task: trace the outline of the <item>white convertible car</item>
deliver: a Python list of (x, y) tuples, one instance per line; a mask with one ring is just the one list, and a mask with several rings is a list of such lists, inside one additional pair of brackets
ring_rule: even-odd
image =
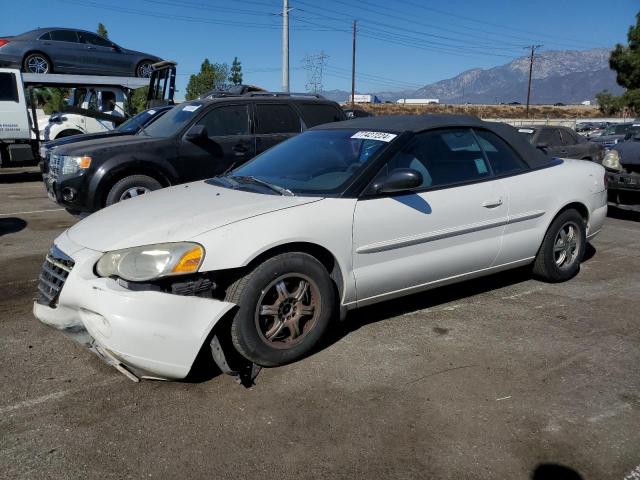
[(211, 349), (219, 365), (235, 354), (259, 366), (275, 366), (294, 361), (310, 353), (334, 320), (350, 309), (529, 264), (537, 277), (552, 282), (568, 280), (578, 272), (587, 241), (601, 230), (607, 210), (605, 172), (600, 165), (586, 161), (547, 158), (510, 126), (463, 116), (366, 117), (317, 127), (274, 147), (227, 175), (157, 191), (113, 206), (88, 217), (60, 235), (44, 261), (34, 313), (44, 323), (66, 331), (130, 377), (176, 379), (187, 376), (199, 352)]

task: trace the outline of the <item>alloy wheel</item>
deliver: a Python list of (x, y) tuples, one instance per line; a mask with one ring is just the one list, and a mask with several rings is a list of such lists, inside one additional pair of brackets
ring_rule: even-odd
[(147, 62), (144, 62), (138, 66), (138, 77), (144, 78), (148, 78), (151, 76), (153, 69), (152, 64)]
[(294, 273), (281, 276), (269, 284), (262, 292), (255, 311), (255, 323), (262, 340), (271, 346), (277, 348), (288, 348), (300, 342), (314, 327), (320, 315), (320, 298), (319, 289), (313, 280), (303, 274)]
[(31, 74), (32, 73), (45, 74), (49, 72), (49, 62), (44, 57), (37, 55), (33, 55), (28, 58), (27, 63), (27, 68)]
[(145, 187), (133, 187), (124, 191), (120, 197), (119, 201), (121, 201), (136, 197), (150, 192), (151, 190)]
[(570, 268), (576, 261), (581, 246), (580, 231), (578, 225), (571, 221), (564, 224), (560, 229), (554, 241), (554, 259), (557, 266), (562, 269)]

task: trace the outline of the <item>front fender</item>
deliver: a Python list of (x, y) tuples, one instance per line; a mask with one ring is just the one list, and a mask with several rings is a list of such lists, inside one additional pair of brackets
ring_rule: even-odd
[(124, 153), (110, 158), (104, 162), (99, 167), (94, 174), (90, 182), (89, 190), (90, 194), (89, 198), (89, 202), (96, 210), (102, 207), (102, 200), (116, 180), (130, 174), (147, 174), (156, 178), (165, 186), (167, 186), (179, 183), (177, 170), (169, 162), (144, 155), (136, 155), (133, 159), (130, 153)]
[(341, 271), (343, 283), (342, 301), (344, 305), (354, 302), (356, 294), (352, 262), (352, 222), (356, 199), (324, 199), (320, 201), (280, 210), (256, 216), (227, 225), (196, 236), (194, 240), (202, 244), (207, 252), (200, 271), (213, 271), (245, 267), (258, 257), (272, 249), (292, 244), (309, 244), (323, 248), (332, 254)]

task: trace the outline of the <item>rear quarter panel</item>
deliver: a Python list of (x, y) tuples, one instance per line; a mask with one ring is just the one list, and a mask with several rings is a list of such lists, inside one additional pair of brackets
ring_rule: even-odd
[[(535, 257), (550, 224), (560, 211), (572, 203), (582, 204), (588, 212), (589, 222), (597, 210), (604, 207), (606, 212), (606, 191), (604, 187), (604, 167), (589, 161), (565, 159), (556, 159), (553, 166), (502, 179), (509, 202), (509, 216), (510, 222), (505, 229), (502, 248), (499, 258), (501, 263), (508, 263)], [(589, 225), (587, 234), (599, 225)], [(597, 221), (601, 227), (601, 218)]]

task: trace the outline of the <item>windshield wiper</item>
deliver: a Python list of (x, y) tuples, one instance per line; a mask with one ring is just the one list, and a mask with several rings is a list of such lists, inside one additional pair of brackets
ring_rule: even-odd
[(295, 196), (295, 194), (290, 190), (280, 186), (273, 184), (257, 178), (254, 176), (228, 176), (227, 178), (232, 179), (236, 179), (242, 181), (246, 181), (264, 186), (279, 194), (283, 196)]

